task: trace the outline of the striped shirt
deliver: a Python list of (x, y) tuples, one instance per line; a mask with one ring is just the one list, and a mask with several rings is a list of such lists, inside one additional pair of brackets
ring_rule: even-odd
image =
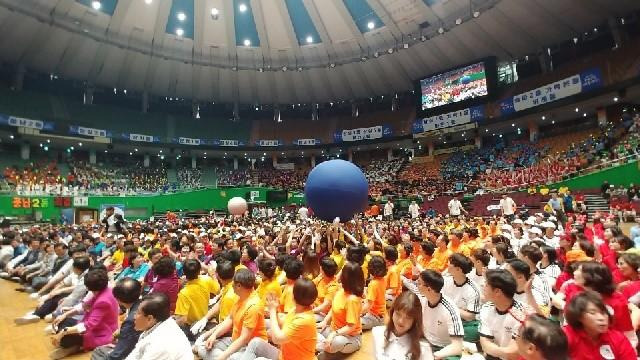
[(467, 278), (463, 284), (459, 285), (455, 283), (452, 276), (444, 276), (444, 285), (440, 293), (444, 294), (449, 299), (460, 309), (476, 314), (478, 314), (480, 310), (480, 292), (477, 285)]
[(492, 339), (495, 344), (501, 347), (505, 347), (509, 345), (512, 340), (517, 334), (522, 324), (525, 320), (530, 310), (526, 305), (514, 300), (512, 305), (506, 312), (500, 312), (492, 302), (487, 302), (482, 306), (479, 317), (480, 323), (478, 331), (480, 336)]

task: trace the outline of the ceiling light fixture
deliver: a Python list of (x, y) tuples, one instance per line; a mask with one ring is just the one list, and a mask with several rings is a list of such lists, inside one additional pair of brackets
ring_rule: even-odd
[(239, 10), (240, 12), (244, 12), (247, 11), (247, 6), (243, 3), (242, 2), (239, 6)]
[(460, 25), (462, 23), (462, 19), (461, 18), (457, 18), (455, 21), (455, 22), (456, 25)]
[(473, 13), (473, 17), (476, 18), (478, 18), (480, 15), (480, 11), (474, 11)]
[(148, 6), (149, 5), (151, 4), (153, 0), (145, 0), (145, 2)]
[(245, 39), (243, 43), (244, 43), (244, 46), (248, 46), (247, 47), (251, 45), (251, 41), (249, 39)]
[(178, 12), (177, 15), (177, 19), (180, 21), (185, 21), (186, 19), (186, 14), (183, 12)]
[(214, 7), (214, 8), (211, 9), (211, 15), (214, 16), (214, 17), (219, 15), (219, 11), (218, 9)]
[(176, 31), (176, 35), (180, 37), (182, 37), (184, 34), (184, 30), (181, 28), (177, 28)]
[(618, 97), (614, 97), (613, 101), (616, 102), (618, 102), (619, 98), (618, 100)]
[(309, 36), (306, 37), (306, 42), (309, 44), (313, 43), (313, 37), (309, 35)]
[(371, 21), (369, 21), (367, 25), (368, 29), (373, 30), (375, 27), (375, 22)]
[(441, 27), (438, 29), (438, 33), (440, 34), (443, 34), (445, 31), (443, 27)]
[(91, 4), (93, 9), (98, 10), (101, 8), (101, 2), (99, 1), (92, 1), (92, 3)]

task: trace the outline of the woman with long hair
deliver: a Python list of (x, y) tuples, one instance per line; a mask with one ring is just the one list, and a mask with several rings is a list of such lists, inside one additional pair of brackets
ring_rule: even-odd
[(429, 360), (433, 359), (431, 349), (429, 345), (423, 338), (422, 311), (421, 304), (418, 297), (410, 291), (405, 291), (398, 296), (389, 310), (389, 320), (386, 326), (376, 326), (372, 330), (375, 358), (388, 360), (395, 359), (424, 360)]

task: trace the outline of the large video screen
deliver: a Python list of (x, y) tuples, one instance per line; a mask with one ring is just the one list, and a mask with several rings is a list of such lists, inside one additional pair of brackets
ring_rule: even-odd
[(433, 76), (420, 81), (421, 95), (421, 107), (423, 111), (441, 106), (455, 103), (474, 98), (486, 96), (488, 95), (487, 79), (484, 62), (480, 62), (474, 64)]

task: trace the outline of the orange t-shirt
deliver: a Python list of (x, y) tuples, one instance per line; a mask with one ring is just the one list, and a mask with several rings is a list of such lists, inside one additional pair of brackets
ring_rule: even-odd
[(406, 258), (407, 259), (402, 259), (398, 262), (397, 266), (400, 270), (400, 274), (409, 279), (413, 278), (413, 266), (410, 259)]
[(397, 264), (395, 264), (388, 267), (388, 271), (386, 277), (386, 285), (387, 289), (393, 289), (393, 295), (399, 295), (402, 289), (400, 278), (400, 269)]
[(316, 327), (315, 316), (312, 311), (307, 311), (300, 313), (293, 311), (285, 316), (283, 323), (283, 331), (287, 338), (287, 342), (281, 344), (279, 360), (316, 360), (315, 354), (317, 338), (317, 331)]
[(374, 277), (370, 282), (367, 289), (367, 293), (366, 298), (370, 304), (369, 312), (379, 317), (381, 317), (385, 314), (386, 310), (386, 303), (385, 290), (386, 288), (385, 279), (380, 277)]
[(350, 294), (345, 293), (344, 289), (340, 289), (336, 294), (333, 301), (331, 310), (332, 314), (331, 318), (332, 320), (331, 327), (334, 332), (346, 326), (354, 326), (354, 329), (345, 335), (355, 336), (361, 334), (362, 330), (360, 318), (360, 314), (362, 306), (362, 300), (360, 297)]
[(284, 313), (288, 313), (295, 310), (295, 302), (293, 294), (294, 281), (287, 279), (287, 283), (282, 290), (282, 294), (280, 297), (280, 301), (279, 312)]
[(429, 268), (439, 272), (443, 271), (447, 268), (448, 264), (448, 259), (451, 253), (448, 249), (442, 250), (437, 247), (433, 254), (430, 264)]
[(331, 301), (334, 297), (339, 288), (339, 285), (335, 279), (336, 278), (325, 278), (323, 275), (316, 283), (318, 294), (315, 304), (315, 306), (321, 305), (327, 298)]
[(422, 254), (418, 256), (417, 261), (420, 266), (425, 269), (431, 269), (430, 265), (431, 259), (432, 261), (432, 256), (429, 256)]
[(232, 335), (233, 340), (237, 339), (240, 335), (243, 327), (252, 329), (251, 338), (258, 337), (267, 340), (267, 336), (264, 317), (264, 308), (257, 293), (254, 291), (246, 300), (235, 303), (231, 310), (231, 315), (233, 324)]

